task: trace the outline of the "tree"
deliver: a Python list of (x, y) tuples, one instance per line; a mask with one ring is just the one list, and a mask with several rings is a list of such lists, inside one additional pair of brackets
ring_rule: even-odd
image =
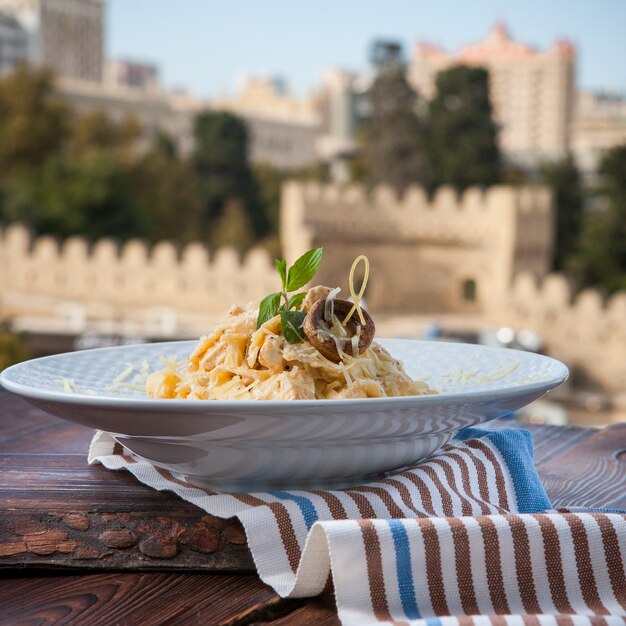
[(248, 216), (243, 207), (240, 200), (236, 199), (232, 199), (226, 202), (224, 209), (212, 228), (210, 238), (211, 246), (216, 249), (221, 247), (228, 246), (236, 248), (239, 252), (243, 252), (251, 247), (255, 238)]
[(572, 156), (569, 155), (562, 160), (545, 164), (540, 169), (542, 182), (553, 190), (556, 213), (556, 242), (554, 260), (554, 269), (561, 270), (565, 268), (567, 261), (575, 251), (579, 242), (583, 214), (584, 192), (580, 174)]
[(11, 332), (9, 325), (5, 322), (0, 322), (0, 371), (12, 365), (25, 360), (31, 357), (22, 336)]
[(497, 141), (497, 128), (492, 118), (492, 108), (489, 96), (488, 72), (481, 68), (475, 68), (459, 65), (438, 73), (436, 81), (436, 94), (429, 106), (430, 146), (431, 161), (435, 185), (450, 184), (460, 191), (471, 185), (492, 185), (500, 181), (501, 159)]
[(134, 202), (147, 225), (147, 237), (152, 241), (158, 241), (162, 239), (173, 239), (181, 243), (187, 243), (201, 238), (199, 231), (200, 205), (197, 196), (193, 167), (188, 159), (180, 157), (172, 140), (164, 134), (159, 134), (148, 150), (137, 162), (132, 169), (132, 180), (131, 185)]
[(128, 173), (116, 156), (106, 152), (101, 152), (88, 157), (75, 158), (63, 152), (51, 157), (40, 167), (13, 179), (8, 186), (8, 197), (5, 201), (5, 213), (9, 220), (14, 219), (31, 222), (36, 231), (55, 234), (63, 237), (79, 234), (95, 239), (110, 236), (123, 239), (146, 236), (147, 226), (132, 199)]
[(22, 64), (12, 73), (0, 78), (0, 176), (4, 177), (22, 169), (40, 165), (52, 154), (63, 146), (67, 138), (71, 116), (68, 108), (54, 90), (54, 82), (52, 74), (46, 70), (33, 70)]
[(242, 120), (228, 112), (205, 112), (196, 117), (194, 126), (195, 144), (192, 161), (197, 181), (198, 195), (201, 206), (200, 230), (204, 233), (210, 233), (212, 225), (220, 216), (226, 205), (231, 200), (236, 199), (240, 201), (256, 236), (263, 236), (268, 231), (268, 222), (259, 202), (257, 186), (248, 159), (248, 147), (249, 141), (247, 128)]
[(116, 151), (121, 158), (128, 160), (133, 156), (137, 143), (141, 137), (142, 131), (141, 126), (135, 116), (129, 115), (118, 122), (111, 119), (104, 111), (95, 109), (76, 118), (71, 127), (69, 142), (69, 150), (75, 155), (90, 155), (103, 150)]
[(599, 166), (599, 181), (595, 195), (595, 207), (584, 216), (578, 251), (567, 265), (578, 281), (580, 287), (599, 286), (610, 292), (626, 288), (626, 144), (614, 148), (607, 152)]
[(377, 70), (377, 75), (369, 91), (368, 97), (370, 109), (370, 116), (363, 131), (365, 158), (365, 165), (371, 184), (385, 183), (392, 186), (399, 194), (412, 184), (427, 184), (429, 180), (429, 171), (425, 141), (425, 132), (423, 124), (417, 114), (418, 98), (407, 82), (405, 67), (400, 46), (393, 42), (375, 42), (371, 58)]
[(274, 234), (278, 233), (280, 212), (281, 194), (282, 186), (288, 179), (296, 177), (293, 172), (287, 172), (267, 164), (259, 164), (254, 167), (254, 175), (258, 186), (260, 199), (269, 225), (270, 232)]

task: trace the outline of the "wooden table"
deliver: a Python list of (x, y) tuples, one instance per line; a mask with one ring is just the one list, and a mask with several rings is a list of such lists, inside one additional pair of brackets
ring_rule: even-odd
[[(5, 392), (0, 392), (0, 623), (19, 624), (67, 623), (72, 624), (273, 624), (339, 624), (331, 594), (311, 600), (282, 600), (256, 577), (242, 529), (236, 521), (216, 519), (171, 494), (160, 493), (143, 486), (125, 472), (113, 472), (86, 463), (86, 454), (93, 430), (56, 419)], [(626, 508), (626, 423), (602, 430), (525, 425), (534, 433), (537, 466), (551, 498), (558, 507), (569, 504)]]

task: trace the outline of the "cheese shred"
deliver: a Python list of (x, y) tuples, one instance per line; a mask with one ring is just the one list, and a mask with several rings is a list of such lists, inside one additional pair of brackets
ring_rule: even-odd
[[(345, 327), (334, 313), (332, 302), (339, 290), (319, 286), (308, 291), (313, 302), (325, 297), (325, 320), (318, 332), (321, 338), (334, 340), (342, 360), (339, 364), (329, 360), (307, 341), (290, 345), (282, 335), (280, 315), (276, 315), (257, 329), (259, 302), (251, 303), (246, 307), (233, 307), (212, 333), (202, 337), (188, 358), (182, 361), (161, 358), (163, 369), (149, 374), (145, 382), (145, 391), (149, 397), (206, 400), (281, 400), (363, 398), (422, 395), (436, 393), (424, 384), (412, 380), (406, 373), (401, 364), (376, 342), (359, 354), (358, 347), (360, 325), (356, 337), (349, 337)], [(130, 377), (134, 371), (127, 368), (116, 377), (126, 389), (134, 389), (136, 381)], [(363, 288), (355, 298), (355, 311), (359, 310)], [(345, 347), (351, 344), (353, 356), (346, 354)], [(316, 299), (312, 296), (324, 293)]]

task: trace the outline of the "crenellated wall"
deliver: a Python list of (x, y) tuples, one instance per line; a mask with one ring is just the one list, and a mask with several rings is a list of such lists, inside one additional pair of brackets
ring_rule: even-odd
[[(470, 188), (459, 196), (451, 187), (441, 187), (430, 200), (424, 190), (417, 187), (409, 188), (401, 197), (384, 185), (367, 194), (360, 186), (342, 187), (312, 183), (289, 182), (284, 188), (281, 215), (281, 240), (288, 259), (294, 259), (307, 249), (321, 244), (325, 249), (325, 260), (320, 273), (322, 281), (341, 285), (354, 256), (368, 254), (379, 279), (373, 278), (368, 293), (368, 301), (375, 309), (393, 312), (484, 311), (508, 289), (516, 272), (527, 271), (540, 278), (549, 271), (553, 242), (553, 214), (551, 194), (543, 187), (523, 188), (496, 186), (488, 189)], [(463, 299), (464, 283), (472, 280), (477, 286), (476, 301)]]
[[(353, 238), (357, 239), (374, 237), (381, 240), (432, 239), (439, 241), (474, 241), (479, 237), (496, 235), (506, 220), (515, 220), (518, 215), (526, 226), (537, 220), (543, 223), (552, 210), (549, 190), (543, 187), (523, 187), (495, 186), (485, 190), (473, 187), (459, 195), (452, 187), (441, 186), (430, 200), (423, 188), (413, 186), (400, 196), (387, 186), (379, 186), (369, 193), (361, 186), (322, 185), (318, 183), (290, 181), (284, 187), (283, 217), (289, 217), (284, 213), (292, 210), (297, 211), (307, 224), (330, 237)], [(292, 208), (297, 202), (299, 209)]]
[[(289, 262), (314, 245), (323, 245), (326, 253), (316, 281), (343, 286), (353, 259), (363, 252), (370, 257), (372, 272), (366, 298), (374, 315), (386, 312), (412, 315), (463, 312), (481, 315), (486, 324), (500, 324), (538, 332), (550, 353), (578, 369), (589, 382), (613, 391), (623, 391), (626, 374), (626, 293), (617, 294), (605, 302), (597, 291), (585, 291), (575, 296), (564, 276), (549, 274), (553, 239), (553, 215), (550, 194), (543, 188), (494, 187), (486, 191), (470, 189), (460, 196), (448, 188), (440, 189), (430, 201), (422, 190), (412, 187), (401, 198), (383, 186), (366, 195), (364, 189), (289, 182), (284, 186), (281, 211), (281, 242)], [(252, 250), (242, 260), (232, 248), (211, 252), (198, 242), (180, 249), (165, 241), (151, 247), (138, 240), (121, 245), (106, 239), (92, 243), (75, 236), (61, 243), (48, 236), (33, 238), (21, 224), (0, 228), (0, 318), (13, 318), (20, 329), (82, 333), (91, 330), (177, 337), (204, 334), (232, 303), (243, 304), (277, 290), (280, 284), (271, 259), (264, 250)], [(476, 300), (464, 299), (463, 288), (468, 279), (476, 283)]]
[(128, 323), (128, 327), (143, 333), (148, 329), (161, 334), (177, 334), (191, 325), (195, 333), (205, 320), (208, 325), (232, 303), (245, 303), (277, 289), (278, 283), (272, 261), (264, 250), (252, 250), (242, 259), (233, 249), (220, 249), (212, 256), (202, 244), (194, 243), (179, 250), (169, 242), (161, 242), (152, 247), (136, 240), (120, 245), (110, 239), (102, 239), (92, 244), (80, 237), (72, 237), (60, 243), (49, 235), (33, 239), (25, 227), (15, 224), (0, 230), (0, 311), (3, 316), (28, 318), (35, 324), (38, 318), (57, 318), (79, 330), (91, 321), (110, 320)]
[(543, 340), (549, 353), (577, 369), (587, 384), (601, 385), (607, 389), (623, 392), (626, 381), (626, 292), (620, 292), (605, 300), (601, 293), (590, 288), (575, 295), (567, 279), (561, 274), (550, 274), (540, 281), (526, 272), (517, 276), (507, 296), (490, 313), (490, 317), (495, 323), (505, 324), (517, 329), (528, 329), (537, 332)]

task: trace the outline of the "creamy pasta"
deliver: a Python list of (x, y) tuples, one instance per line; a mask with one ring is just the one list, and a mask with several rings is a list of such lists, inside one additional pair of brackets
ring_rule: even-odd
[[(290, 345), (282, 335), (280, 316), (276, 315), (257, 328), (259, 305), (258, 301), (244, 307), (233, 306), (226, 316), (208, 336), (203, 337), (188, 358), (181, 363), (166, 360), (164, 369), (153, 373), (147, 379), (145, 387), (148, 397), (206, 400), (283, 400), (361, 398), (420, 395), (435, 393), (424, 382), (412, 380), (405, 372), (400, 362), (396, 360), (380, 345), (374, 342), (358, 356), (343, 355), (339, 364), (329, 360), (307, 341)], [(303, 306), (305, 310), (317, 299), (325, 298), (331, 290), (325, 287), (316, 287), (309, 290)]]

